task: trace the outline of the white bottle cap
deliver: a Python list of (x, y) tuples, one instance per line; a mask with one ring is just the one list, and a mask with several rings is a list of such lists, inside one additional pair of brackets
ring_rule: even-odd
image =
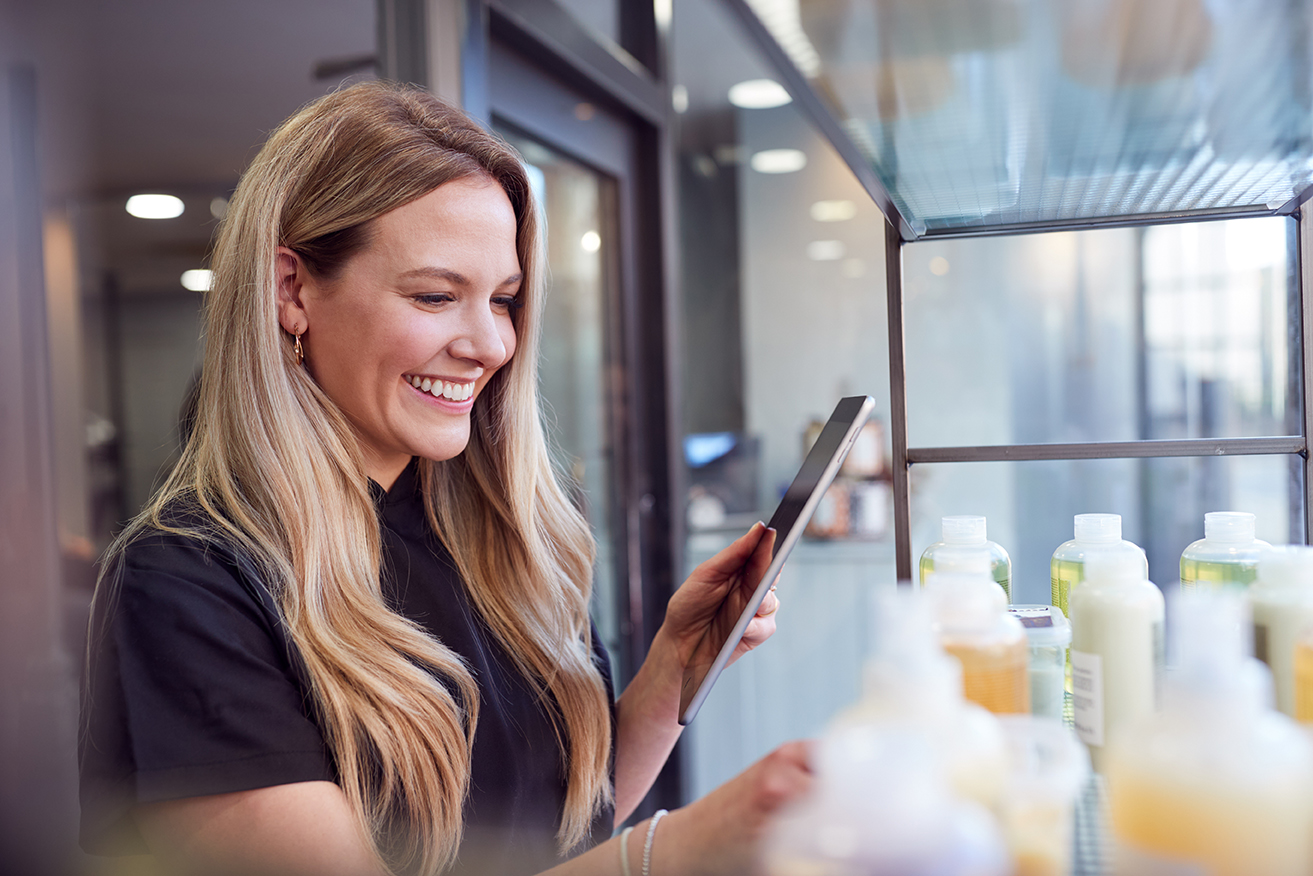
[(1256, 519), (1254, 514), (1246, 512), (1210, 512), (1205, 514), (1204, 523), (1205, 538), (1211, 541), (1226, 543), (1249, 543), (1255, 539)]
[(1172, 595), (1168, 602), (1169, 668), (1164, 680), (1167, 702), (1211, 701), (1225, 708), (1270, 706), (1272, 700), (1271, 677), (1265, 666), (1251, 657), (1251, 613), (1244, 593), (1196, 589)]
[(865, 680), (869, 693), (892, 693), (904, 700), (908, 697), (952, 700), (961, 698), (962, 684), (960, 663), (944, 654), (934, 630), (932, 607), (924, 590), (899, 587), (892, 591), (877, 591), (873, 598), (871, 648), (865, 670)]
[(1084, 580), (1091, 584), (1137, 583), (1145, 580), (1145, 564), (1143, 552), (1135, 545), (1124, 545), (1119, 541), (1112, 545), (1091, 550), (1086, 555), (1084, 563)]
[(1007, 611), (1019, 621), (1025, 630), (1030, 647), (1061, 647), (1069, 645), (1072, 639), (1072, 631), (1070, 622), (1058, 606), (1035, 604), (1012, 604), (1007, 607)]
[(1295, 588), (1306, 589), (1313, 588), (1313, 547), (1302, 545), (1289, 545), (1264, 549), (1259, 560), (1257, 579), (1265, 584), (1285, 588)]
[(925, 589), (933, 606), (936, 619), (942, 630), (957, 632), (988, 630), (994, 626), (1007, 607), (1007, 598), (1001, 586), (986, 574), (955, 572), (942, 572), (937, 570), (927, 576)]
[(1075, 514), (1074, 523), (1074, 533), (1076, 541), (1086, 543), (1116, 543), (1121, 541), (1122, 535), (1121, 516), (1117, 514), (1097, 513)]
[(946, 516), (941, 519), (941, 539), (945, 544), (958, 545), (974, 545), (983, 544), (986, 540), (986, 518), (982, 516)]

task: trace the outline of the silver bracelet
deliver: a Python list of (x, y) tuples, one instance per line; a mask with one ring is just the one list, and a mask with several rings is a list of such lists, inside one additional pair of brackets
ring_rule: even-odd
[(651, 876), (650, 867), (651, 853), (656, 829), (658, 822), (669, 812), (663, 808), (654, 813), (650, 821), (645, 842), (642, 861), (642, 876)]
[(622, 876), (631, 876), (631, 872), (628, 855), (628, 841), (630, 833), (635, 829), (632, 825), (625, 828), (620, 835), (620, 844), (621, 872)]

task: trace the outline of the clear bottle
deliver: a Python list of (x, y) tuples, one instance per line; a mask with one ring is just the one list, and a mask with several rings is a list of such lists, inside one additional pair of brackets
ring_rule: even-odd
[[(944, 552), (944, 548), (985, 548), (988, 552), (991, 577), (1001, 586), (1005, 594), (1010, 600), (1012, 569), (1010, 557), (1004, 547), (986, 538), (986, 517), (971, 515), (941, 517), (941, 540), (927, 547), (919, 561), (919, 582), (924, 587), (928, 575), (937, 569), (936, 561)], [(947, 571), (940, 562), (940, 571)]]
[(1180, 579), (1183, 590), (1199, 586), (1233, 586), (1246, 587), (1254, 581), (1262, 551), (1270, 547), (1269, 543), (1255, 538), (1256, 519), (1254, 514), (1246, 512), (1210, 512), (1205, 514), (1204, 523), (1205, 537), (1189, 545), (1182, 554), (1180, 562)]
[(1313, 546), (1283, 546), (1266, 549), (1259, 562), (1257, 577), (1247, 591), (1253, 618), (1253, 655), (1268, 666), (1272, 674), (1277, 708), (1291, 717), (1297, 717), (1295, 697), (1295, 663), (1297, 647), (1306, 631), (1313, 630)]
[(934, 572), (927, 577), (926, 591), (931, 599), (943, 649), (962, 663), (963, 691), (966, 698), (997, 714), (1027, 713), (1031, 710), (1028, 674), (1029, 654), (1028, 640), (1020, 622), (1007, 612), (1006, 597), (998, 584), (985, 574)]
[[(1063, 543), (1055, 551), (1051, 560), (1051, 604), (1060, 607), (1065, 615), (1070, 617), (1068, 601), (1070, 590), (1083, 579), (1085, 554), (1090, 550), (1116, 544), (1126, 545), (1140, 549), (1131, 542), (1122, 540), (1121, 516), (1116, 514), (1096, 513), (1074, 515), (1074, 539)], [(1144, 578), (1148, 579), (1148, 565), (1146, 557), (1143, 562)]]
[(1006, 776), (1006, 742), (999, 720), (982, 707), (964, 698), (962, 665), (947, 655), (939, 643), (929, 599), (921, 590), (901, 589), (875, 594), (871, 628), (872, 648), (864, 669), (863, 694), (859, 701), (833, 719), (832, 729), (857, 726), (910, 726), (931, 743), (943, 762), (946, 774), (956, 794), (992, 809), (997, 807)]
[(1089, 760), (1086, 750), (1069, 727), (1059, 718), (1029, 715), (1001, 717), (1009, 747), (1009, 774), (1000, 816), (1004, 835), (1014, 859), (1013, 876), (1064, 876), (1072, 872), (1074, 806), (1089, 777)]
[(1108, 740), (1120, 727), (1147, 717), (1154, 711), (1157, 674), (1162, 667), (1163, 647), (1164, 600), (1161, 591), (1144, 576), (1141, 551), (1114, 544), (1102, 550), (1090, 550), (1085, 557), (1084, 580), (1073, 588), (1069, 597), (1072, 631), (1071, 660), (1074, 715), (1077, 733), (1089, 749), (1095, 771), (1103, 772), (1104, 750)]
[(1065, 672), (1072, 635), (1071, 624), (1056, 605), (1014, 605), (1009, 606), (1008, 611), (1021, 622), (1027, 637), (1030, 652), (1029, 675), (1031, 710), (1032, 715), (1049, 717), (1061, 721), (1064, 717), (1065, 695)]
[(1257, 874), (1300, 876), (1309, 872), (1313, 755), (1309, 739), (1291, 719), (1271, 709), (1270, 678), (1264, 666), (1250, 656), (1248, 609), (1239, 593), (1196, 591), (1172, 600), (1170, 626), (1174, 660), (1164, 679), (1162, 708), (1150, 717), (1126, 727), (1111, 740), (1106, 774), (1119, 873), (1206, 873), (1212, 876), (1253, 876)]

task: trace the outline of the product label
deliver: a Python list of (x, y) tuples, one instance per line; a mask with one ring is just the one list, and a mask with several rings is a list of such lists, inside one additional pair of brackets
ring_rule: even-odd
[(1104, 746), (1104, 700), (1102, 678), (1102, 657), (1097, 654), (1071, 650), (1072, 694), (1075, 728), (1080, 739), (1088, 745)]
[(1008, 611), (1020, 621), (1023, 627), (1032, 628), (1051, 628), (1053, 624), (1052, 615), (1048, 606), (1039, 608), (1027, 608), (1009, 607)]
[(1139, 849), (1119, 844), (1116, 853), (1116, 873), (1120, 876), (1208, 876), (1208, 869), (1201, 863), (1166, 856), (1156, 852)]

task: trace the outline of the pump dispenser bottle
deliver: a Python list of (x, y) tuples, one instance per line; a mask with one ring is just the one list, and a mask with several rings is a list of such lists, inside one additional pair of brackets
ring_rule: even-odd
[(1277, 709), (1292, 717), (1297, 717), (1295, 698), (1295, 657), (1298, 645), (1306, 632), (1313, 631), (1313, 547), (1301, 546), (1268, 547), (1263, 553), (1258, 565), (1257, 577), (1247, 592), (1253, 616), (1253, 655), (1268, 666), (1272, 674)]
[(1070, 595), (1072, 635), (1071, 657), (1074, 716), (1077, 733), (1089, 749), (1094, 770), (1103, 772), (1106, 741), (1121, 727), (1149, 716), (1155, 708), (1156, 676), (1162, 665), (1164, 601), (1161, 591), (1144, 577), (1142, 552), (1115, 544), (1104, 550), (1090, 550), (1086, 556), (1083, 581), (1075, 586)]
[(1268, 543), (1255, 538), (1256, 517), (1250, 512), (1210, 512), (1205, 514), (1204, 526), (1205, 538), (1194, 542), (1185, 549), (1180, 559), (1180, 579), (1183, 590), (1199, 586), (1247, 586), (1255, 580), (1261, 552), (1270, 547)]
[(959, 662), (946, 655), (937, 638), (929, 599), (923, 591), (901, 590), (876, 593), (872, 618), (872, 649), (864, 670), (864, 688), (861, 700), (834, 718), (833, 728), (857, 727), (910, 726), (930, 741), (943, 762), (945, 774), (956, 794), (995, 809), (1006, 780), (1006, 742), (999, 719), (963, 696), (963, 671)]
[[(1061, 544), (1054, 553), (1051, 562), (1051, 603), (1061, 608), (1064, 614), (1070, 617), (1068, 601), (1070, 590), (1083, 579), (1085, 555), (1088, 551), (1118, 545), (1128, 546), (1136, 549), (1143, 556), (1143, 551), (1131, 542), (1122, 540), (1121, 516), (1116, 514), (1090, 513), (1074, 515), (1074, 539)], [(1143, 558), (1143, 576), (1148, 579), (1147, 558)]]
[(1029, 649), (1027, 637), (1021, 623), (1007, 611), (1006, 597), (998, 584), (983, 573), (936, 572), (928, 575), (926, 591), (932, 603), (943, 649), (962, 663), (964, 693), (967, 698), (998, 714), (1027, 713), (1031, 709), (1028, 673)]
[(1270, 679), (1263, 665), (1250, 657), (1249, 612), (1240, 593), (1197, 591), (1172, 599), (1169, 629), (1174, 659), (1164, 676), (1162, 709), (1146, 719), (1127, 726), (1110, 744), (1106, 774), (1117, 853), (1117, 873), (1206, 873), (1212, 876), (1298, 876), (1309, 873), (1313, 782), (1313, 749), (1307, 736), (1288, 717), (1270, 709)]
[(986, 518), (982, 516), (965, 516), (948, 516), (941, 518), (941, 541), (928, 546), (920, 558), (919, 567), (920, 584), (924, 587), (928, 575), (936, 570), (943, 571), (942, 563), (937, 563), (945, 549), (964, 548), (980, 548), (987, 551), (991, 576), (1002, 588), (1007, 598), (1011, 598), (1012, 565), (1007, 551), (998, 544), (986, 538)]

